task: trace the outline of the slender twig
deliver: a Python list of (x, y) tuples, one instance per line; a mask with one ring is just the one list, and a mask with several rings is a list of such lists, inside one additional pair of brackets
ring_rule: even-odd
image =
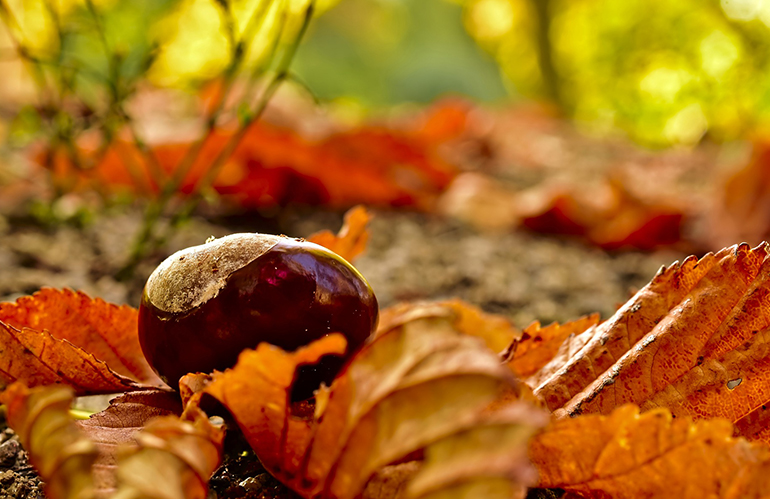
[[(256, 104), (254, 109), (241, 120), (238, 128), (217, 155), (201, 179), (194, 184), (190, 196), (181, 209), (177, 210), (171, 221), (172, 228), (178, 225), (180, 221), (189, 217), (200, 202), (201, 195), (213, 182), (228, 159), (241, 142), (251, 125), (261, 117), (267, 107), (268, 103), (280, 86), (283, 81), (287, 79), (289, 67), (306, 32), (314, 11), (314, 3), (312, 0), (305, 12), (302, 24), (297, 34), (289, 45), (285, 49), (279, 62), (269, 81)], [(167, 189), (163, 191), (160, 197), (149, 205), (145, 217), (145, 221), (134, 246), (128, 262), (117, 274), (118, 279), (126, 279), (132, 275), (135, 268), (148, 249), (148, 245), (153, 243), (156, 248), (159, 242), (164, 242), (166, 238), (162, 237), (153, 241), (153, 230), (172, 194), (176, 191), (176, 187), (169, 195)], [(210, 136), (213, 131), (207, 131), (204, 140)]]

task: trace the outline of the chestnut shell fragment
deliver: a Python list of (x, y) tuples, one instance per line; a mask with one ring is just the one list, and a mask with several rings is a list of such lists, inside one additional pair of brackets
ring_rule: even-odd
[[(218, 241), (227, 243), (228, 237), (174, 254), (156, 270), (145, 288), (139, 312), (139, 340), (146, 359), (161, 378), (173, 388), (177, 388), (179, 378), (190, 372), (210, 372), (232, 367), (243, 349), (256, 347), (260, 342), (268, 342), (290, 352), (328, 334), (342, 333), (349, 343), (345, 357), (330, 355), (323, 357), (319, 364), (302, 368), (293, 386), (292, 400), (309, 398), (322, 381), (329, 384), (350, 355), (366, 341), (376, 326), (378, 314), (377, 301), (368, 283), (352, 265), (334, 253), (316, 244), (284, 237), (245, 234), (240, 236), (250, 245), (251, 238), (262, 247), (255, 252), (258, 256), (244, 264), (239, 261), (229, 267), (226, 262), (235, 254), (232, 249), (217, 247)], [(185, 273), (178, 283), (172, 282), (168, 289), (157, 290), (169, 276), (174, 276), (176, 271)], [(225, 276), (218, 275), (219, 266), (232, 272)], [(200, 272), (202, 277), (189, 274)]]

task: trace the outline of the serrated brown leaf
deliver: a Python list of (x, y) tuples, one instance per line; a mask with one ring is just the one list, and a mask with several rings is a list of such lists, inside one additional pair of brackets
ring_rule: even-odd
[(363, 206), (357, 206), (349, 210), (345, 215), (344, 223), (342, 227), (336, 235), (330, 231), (326, 230), (316, 233), (308, 237), (308, 241), (321, 245), (334, 252), (351, 262), (359, 255), (365, 251), (369, 236), (369, 232), (367, 226), (372, 217)]
[[(20, 298), (15, 302), (0, 303), (0, 321), (10, 325), (17, 329), (29, 328), (36, 331), (47, 332), (56, 339), (63, 340), (87, 352), (106, 364), (112, 371), (145, 384), (159, 386), (163, 384), (147, 363), (139, 345), (137, 329), (137, 310), (128, 306), (118, 306), (99, 299), (93, 299), (81, 292), (44, 288), (33, 295)], [(64, 344), (60, 341), (49, 347), (48, 358), (55, 357), (55, 351)]]
[(770, 450), (767, 446), (732, 437), (733, 427), (727, 420), (719, 419), (692, 422), (690, 418), (673, 418), (670, 412), (660, 408), (640, 414), (637, 407), (627, 405), (615, 409), (609, 416), (587, 415), (554, 421), (530, 442), (530, 456), (540, 474), (539, 487), (560, 488), (587, 498), (613, 498), (617, 499), (647, 497), (679, 499), (698, 499), (706, 497), (718, 499), (756, 499), (770, 496)]
[(591, 327), (599, 324), (599, 314), (593, 314), (563, 324), (555, 323), (542, 327), (538, 321), (523, 329), (520, 340), (514, 346), (515, 352), (508, 363), (518, 375), (522, 377), (530, 376), (540, 370), (551, 360), (556, 356), (561, 346), (568, 337), (581, 334)]
[(7, 419), (9, 426), (15, 430), (28, 454), (30, 462), (34, 466), (45, 483), (46, 496), (50, 499), (86, 499), (94, 496), (95, 492), (91, 471), (91, 467), (97, 458), (98, 451), (96, 445), (84, 434), (78, 428), (74, 421), (70, 419), (68, 412), (73, 399), (72, 389), (68, 387), (42, 387), (29, 389), (23, 383), (15, 383), (0, 394), (0, 403), (7, 406)]
[(160, 416), (173, 415), (180, 416), (182, 407), (178, 395), (168, 391), (153, 390), (132, 392), (122, 394), (110, 401), (109, 407), (103, 411), (77, 423), (81, 430), (85, 434), (96, 444), (99, 451), (98, 457), (92, 468), (95, 488), (101, 497), (107, 497), (116, 490), (117, 452), (119, 446), (133, 441), (135, 436), (151, 419)]
[[(289, 403), (290, 386), (298, 364), (316, 362), (324, 354), (344, 351), (345, 341), (340, 335), (332, 335), (292, 354), (263, 343), (254, 351), (244, 351), (233, 369), (217, 375), (205, 391), (221, 402), (231, 412), (266, 469), (304, 497), (356, 498), (376, 470), (423, 449), (427, 456), (435, 444), (436, 454), (449, 463), (458, 463), (460, 458), (448, 450), (466, 448), (480, 437), (469, 430), (502, 415), (514, 402), (492, 405), (497, 399), (518, 390), (510, 372), (499, 360), (499, 356), (478, 339), (464, 334), (455, 329), (452, 308), (443, 308), (433, 315), (423, 312), (384, 331), (357, 353), (331, 387), (318, 391), (314, 417), (308, 419), (295, 416)], [(508, 468), (485, 466), (485, 471), (470, 469), (459, 483), (448, 483), (440, 476), (428, 475), (418, 495), (441, 489), (462, 488), (475, 481), (487, 480), (510, 483), (509, 490), (523, 491), (527, 483), (526, 461), (511, 457)], [(543, 423), (533, 415), (500, 425), (504, 433), (523, 435)], [(493, 463), (498, 454), (491, 450), (478, 456)], [(521, 456), (519, 447), (509, 440), (511, 456)]]
[(73, 388), (78, 395), (86, 395), (102, 393), (112, 393), (143, 388), (140, 384), (129, 378), (120, 375), (111, 370), (106, 364), (89, 353), (67, 341), (55, 338), (47, 332), (42, 332), (27, 328), (17, 329), (0, 321), (0, 376), (5, 383), (20, 381), (31, 387), (58, 384), (65, 384)]
[(698, 260), (692, 257), (659, 272), (657, 276), (611, 318), (566, 342), (571, 343), (569, 356), (557, 356), (542, 369), (548, 376), (534, 377), (535, 392), (558, 416), (585, 413), (608, 413), (624, 403), (635, 403), (645, 410), (667, 406), (674, 415), (701, 418), (723, 417), (735, 423), (740, 433), (751, 438), (769, 440), (763, 422), (767, 421), (765, 406), (770, 402), (770, 349), (767, 342), (770, 325), (770, 258), (765, 244), (753, 249), (744, 244), (727, 248)]

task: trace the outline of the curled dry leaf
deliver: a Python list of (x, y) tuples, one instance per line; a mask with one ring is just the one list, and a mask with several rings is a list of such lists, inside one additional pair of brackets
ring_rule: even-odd
[[(524, 409), (515, 409), (516, 402), (501, 403), (499, 398), (519, 391), (511, 373), (482, 341), (458, 331), (452, 308), (440, 307), (433, 312), (413, 310), (410, 317), (399, 320), (356, 354), (330, 389), (319, 390), (313, 417), (293, 413), (289, 402), (290, 386), (298, 365), (315, 362), (325, 354), (344, 351), (344, 339), (335, 333), (291, 354), (266, 344), (242, 354), (235, 368), (214, 376), (214, 381), (204, 390), (228, 408), (267, 470), (305, 497), (353, 498), (361, 493), (370, 477), (379, 469), (423, 450), (426, 456), (426, 475), (416, 474), (414, 497), (432, 497), (441, 491), (449, 497), (466, 488), (507, 482), (509, 491), (522, 492), (533, 477), (523, 456), (525, 436), (544, 423), (535, 408), (527, 417)], [(506, 459), (500, 459), (501, 449), (492, 447), (486, 451), (473, 447), (498, 431), (506, 436), (494, 437), (510, 445)], [(437, 472), (433, 462), (462, 468), (451, 478)], [(463, 467), (460, 455), (471, 447), (478, 453), (473, 465)]]
[(770, 450), (767, 446), (732, 437), (733, 427), (727, 420), (719, 419), (692, 422), (690, 418), (673, 418), (668, 410), (660, 408), (640, 414), (637, 407), (626, 405), (615, 409), (609, 416), (587, 415), (555, 421), (530, 442), (530, 456), (540, 473), (540, 487), (560, 488), (587, 498), (627, 498), (652, 497), (664, 499), (698, 499), (706, 497), (724, 499), (756, 499), (770, 496)]
[(120, 445), (132, 442), (136, 433), (142, 429), (150, 420), (159, 416), (178, 415), (182, 412), (179, 397), (171, 392), (159, 390), (125, 392), (109, 402), (109, 407), (103, 411), (77, 423), (81, 430), (85, 434), (96, 444), (99, 451), (98, 457), (92, 468), (95, 489), (100, 496), (107, 497), (116, 490), (117, 451)]
[(444, 317), (452, 321), (453, 327), (458, 331), (464, 334), (481, 338), (490, 350), (497, 353), (501, 353), (513, 343), (520, 341), (522, 333), (506, 318), (499, 315), (487, 313), (482, 310), (459, 299), (453, 299), (437, 302), (403, 302), (382, 311), (380, 316), (377, 334), (382, 334), (411, 321), (428, 317)]
[(723, 249), (715, 254), (708, 254), (699, 260), (692, 257), (662, 270), (609, 320), (565, 341), (569, 355), (558, 355), (535, 376), (530, 378), (536, 393), (558, 416), (585, 413), (609, 413), (616, 407), (625, 403), (635, 403), (644, 410), (667, 406), (675, 416), (692, 416), (698, 418), (723, 417), (737, 424), (738, 430), (745, 436), (770, 441), (770, 431), (766, 430), (767, 412), (764, 408), (770, 401), (770, 349), (768, 339), (770, 332), (770, 261), (766, 244), (753, 249), (743, 244)]
[(95, 491), (91, 468), (97, 457), (98, 451), (96, 445), (78, 429), (77, 425), (69, 417), (69, 411), (73, 398), (72, 388), (66, 387), (40, 387), (30, 389), (21, 383), (14, 383), (0, 395), (0, 402), (7, 407), (7, 419), (9, 426), (15, 430), (22, 444), (28, 453), (30, 461), (46, 484), (46, 496), (50, 499), (86, 499), (94, 496)]
[(221, 462), (224, 429), (212, 424), (196, 406), (192, 406), (179, 417), (180, 404), (176, 397), (164, 391), (140, 392), (122, 395), (106, 410), (89, 420), (77, 423), (71, 419), (68, 412), (74, 397), (70, 387), (39, 387), (30, 389), (20, 383), (14, 383), (0, 395), (0, 401), (7, 406), (9, 424), (17, 433), (33, 464), (46, 484), (46, 494), (49, 499), (85, 499), (93, 497), (164, 499), (206, 499), (208, 479)]
[(448, 499), (469, 497), (498, 498), (525, 497), (528, 485), (537, 481), (537, 474), (531, 466), (527, 451), (527, 445), (533, 434), (548, 421), (546, 414), (530, 405), (518, 403), (507, 405), (495, 411), (490, 411), (473, 426), (443, 439), (427, 447), (423, 466), (415, 478), (408, 483), (407, 495), (412, 498)]
[(574, 335), (578, 335), (599, 323), (599, 314), (593, 314), (563, 324), (553, 323), (543, 328), (538, 321), (523, 329), (520, 341), (511, 344), (515, 350), (508, 363), (520, 377), (527, 377), (538, 372), (552, 359), (557, 356), (561, 347), (566, 339)]
[(114, 497), (122, 499), (128, 498), (159, 499), (205, 499), (208, 494), (208, 480), (221, 463), (223, 454), (224, 428), (211, 423), (206, 415), (196, 406), (189, 406), (180, 417), (164, 416), (153, 419), (134, 437), (137, 444), (120, 452), (117, 472), (118, 488)]
[(29, 386), (63, 383), (73, 387), (78, 395), (118, 392), (162, 385), (145, 360), (139, 345), (137, 331), (137, 311), (130, 307), (113, 305), (78, 292), (45, 288), (31, 296), (22, 297), (14, 303), (0, 303), (0, 376), (7, 382), (22, 381)]
[(344, 223), (337, 235), (327, 230), (316, 233), (307, 238), (309, 241), (325, 247), (351, 262), (365, 250), (369, 237), (369, 233), (367, 226), (372, 217), (363, 206), (357, 206), (346, 212)]

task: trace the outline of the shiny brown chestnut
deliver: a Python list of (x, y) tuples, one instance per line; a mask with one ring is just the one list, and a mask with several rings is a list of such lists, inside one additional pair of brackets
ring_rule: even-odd
[(139, 312), (139, 339), (145, 358), (161, 378), (173, 388), (177, 388), (179, 379), (187, 373), (223, 370), (234, 365), (240, 352), (264, 342), (292, 351), (328, 334), (336, 332), (343, 334), (349, 344), (345, 357), (326, 355), (319, 364), (301, 368), (293, 387), (293, 401), (308, 399), (323, 381), (329, 385), (348, 357), (375, 331), (378, 315), (377, 300), (365, 278), (348, 262), (328, 249), (307, 241), (280, 236), (250, 233), (232, 235), (179, 251), (168, 258), (150, 275), (144, 290)]

